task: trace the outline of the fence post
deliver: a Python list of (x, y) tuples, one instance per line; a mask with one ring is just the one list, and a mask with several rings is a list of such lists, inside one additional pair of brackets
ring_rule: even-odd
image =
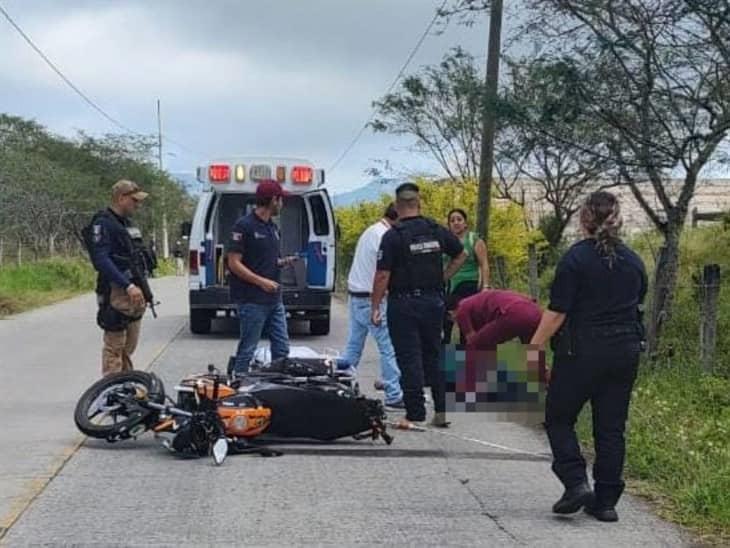
[(717, 331), (717, 314), (720, 286), (720, 266), (716, 264), (704, 265), (700, 289), (700, 309), (701, 313), (700, 322), (700, 362), (705, 373), (713, 373)]
[(499, 280), (500, 288), (504, 289), (508, 287), (509, 283), (506, 264), (505, 257), (501, 256), (497, 256), (495, 259), (497, 274)]
[(530, 294), (533, 299), (538, 300), (539, 296), (538, 269), (538, 258), (535, 243), (528, 244), (528, 285)]

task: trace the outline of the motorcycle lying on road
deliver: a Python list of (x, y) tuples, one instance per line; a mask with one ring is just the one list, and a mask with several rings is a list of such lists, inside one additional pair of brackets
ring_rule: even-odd
[(80, 431), (89, 436), (115, 442), (137, 437), (150, 430), (172, 451), (187, 456), (212, 456), (217, 464), (221, 464), (228, 453), (258, 453), (265, 456), (281, 454), (256, 443), (254, 439), (264, 434), (282, 438), (301, 438), (330, 441), (345, 437), (382, 439), (389, 445), (393, 438), (387, 433), (385, 423), (386, 416), (381, 402), (361, 395), (353, 378), (337, 371), (333, 363), (326, 360), (291, 359), (285, 358), (262, 366), (232, 380), (210, 364), (206, 373), (187, 376), (175, 387), (177, 402), (167, 396), (161, 379), (153, 373), (138, 371), (121, 372), (104, 377), (88, 388), (78, 401), (75, 412), (75, 422)]

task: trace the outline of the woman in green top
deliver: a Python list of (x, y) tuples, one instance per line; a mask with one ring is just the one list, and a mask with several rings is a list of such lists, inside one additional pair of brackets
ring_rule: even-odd
[[(464, 246), (464, 250), (467, 254), (467, 260), (451, 279), (447, 288), (446, 305), (446, 313), (444, 321), (444, 331), (443, 344), (450, 344), (452, 335), (453, 323), (451, 316), (462, 299), (475, 294), (485, 288), (489, 287), (489, 268), (487, 256), (487, 249), (484, 241), (473, 232), (468, 230), (467, 215), (463, 209), (455, 208), (450, 211), (447, 216), (448, 226), (451, 232), (458, 237)], [(460, 343), (465, 345), (465, 340), (460, 335)]]

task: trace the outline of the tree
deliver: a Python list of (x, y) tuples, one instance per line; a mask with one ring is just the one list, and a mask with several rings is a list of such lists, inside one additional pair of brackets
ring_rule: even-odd
[[(586, 127), (593, 127), (594, 139), (589, 143), (556, 133), (584, 151), (609, 160), (621, 182), (629, 186), (636, 200), (663, 236), (664, 244), (656, 264), (652, 309), (649, 325), (649, 350), (653, 354), (657, 349), (662, 327), (670, 313), (678, 268), (679, 240), (700, 174), (712, 161), (723, 159), (721, 145), (730, 131), (730, 59), (728, 41), (729, 0), (616, 0), (609, 2), (594, 0), (529, 0), (534, 16), (529, 33), (542, 43), (551, 45), (543, 53), (544, 59), (565, 64), (581, 108), (581, 117)], [(678, 175), (680, 180), (676, 188), (672, 182)]]
[(470, 54), (457, 47), (446, 55), (439, 65), (425, 68), (422, 74), (405, 77), (398, 92), (389, 94), (374, 103), (376, 117), (370, 126), (377, 132), (386, 132), (398, 135), (410, 135), (416, 138), (415, 147), (417, 151), (431, 155), (454, 183), (478, 179), (479, 165), (481, 122), (480, 113), (483, 96), (483, 83)]
[[(562, 63), (543, 62), (539, 60), (509, 62), (510, 71), (508, 83), (503, 95), (505, 118), (498, 142), (499, 171), (515, 173), (540, 187), (539, 198), (551, 205), (550, 228), (545, 234), (551, 247), (557, 248), (567, 226), (580, 206), (580, 200), (589, 192), (610, 186), (611, 163), (606, 159), (595, 155), (591, 151), (598, 142), (591, 126), (581, 117), (581, 105), (574, 95), (570, 69)], [(502, 174), (499, 185), (503, 194), (517, 203), (524, 202), (524, 198), (515, 196), (515, 181)], [(581, 147), (574, 146), (575, 142), (581, 142)]]
[[(549, 234), (551, 246), (557, 246), (578, 205), (579, 199), (607, 169), (605, 161), (583, 151), (571, 144), (576, 138), (587, 144), (591, 135), (581, 123), (571, 85), (564, 83), (563, 67), (552, 64), (513, 62), (501, 95), (493, 104), (498, 116), (498, 129), (495, 147), (495, 166), (497, 174), (494, 184), (497, 197), (508, 199), (521, 206), (525, 205), (521, 189), (525, 179), (541, 189), (538, 197), (550, 204), (555, 221)], [(416, 150), (430, 155), (438, 161), (453, 183), (478, 180), (481, 143), (481, 110), (485, 86), (472, 56), (459, 48), (447, 54), (440, 65), (426, 68), (422, 75), (410, 76), (404, 80), (401, 90), (375, 102), (377, 116), (372, 126), (375, 130), (416, 137)], [(568, 134), (571, 139), (556, 138), (548, 131), (548, 127)]]
[(55, 254), (60, 250), (80, 250), (80, 228), (88, 223), (94, 212), (108, 205), (112, 183), (122, 178), (131, 179), (141, 184), (151, 195), (135, 221), (146, 235), (152, 235), (163, 210), (161, 203), (172, 222), (180, 222), (188, 218), (192, 210), (192, 199), (179, 185), (152, 163), (153, 140), (143, 137), (123, 135), (108, 135), (98, 138), (81, 133), (74, 139), (66, 139), (51, 134), (35, 122), (0, 114), (0, 187), (4, 188), (0, 196), (0, 239), (30, 247), (36, 257)]

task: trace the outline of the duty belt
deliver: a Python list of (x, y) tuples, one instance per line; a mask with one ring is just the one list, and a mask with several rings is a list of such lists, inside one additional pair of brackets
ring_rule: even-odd
[(402, 290), (395, 290), (389, 293), (389, 297), (397, 299), (404, 298), (411, 298), (424, 296), (429, 295), (443, 295), (443, 290), (439, 288), (433, 288), (429, 289), (424, 289)]

